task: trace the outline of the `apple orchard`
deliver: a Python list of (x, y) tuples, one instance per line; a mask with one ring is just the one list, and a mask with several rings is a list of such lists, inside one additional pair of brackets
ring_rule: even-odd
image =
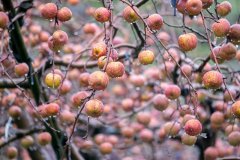
[(240, 116), (240, 51), (237, 47), (240, 43), (240, 1), (234, 0), (115, 0), (1, 0), (0, 7), (0, 86), (1, 90), (0, 95), (0, 159), (45, 160), (175, 160), (196, 160), (235, 159), (239, 156), (240, 132), (239, 120)]

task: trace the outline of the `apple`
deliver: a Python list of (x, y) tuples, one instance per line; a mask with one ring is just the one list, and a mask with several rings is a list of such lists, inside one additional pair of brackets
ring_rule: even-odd
[(138, 55), (138, 59), (141, 64), (145, 65), (152, 64), (155, 58), (155, 56), (153, 52), (149, 50), (143, 50), (145, 51), (141, 51)]
[(109, 21), (111, 17), (111, 13), (110, 12), (107, 8), (101, 7), (99, 8), (97, 8), (94, 13), (94, 18), (99, 22), (103, 23)]
[(193, 33), (187, 33), (180, 35), (178, 38), (178, 42), (179, 46), (182, 51), (190, 51), (196, 48), (198, 43), (198, 41), (197, 36)]
[(138, 8), (133, 6), (133, 8), (129, 6), (128, 6), (124, 8), (123, 13), (122, 15), (125, 20), (130, 23), (132, 23), (136, 22), (139, 18), (138, 14), (134, 11), (138, 11), (137, 12), (139, 11)]
[(64, 8), (59, 9), (57, 13), (57, 19), (62, 22), (64, 22), (69, 21), (72, 17), (72, 13), (70, 9), (66, 7), (62, 7)]
[(221, 87), (223, 83), (223, 77), (221, 73), (217, 71), (211, 70), (213, 71), (210, 71), (206, 72), (203, 76), (203, 83), (204, 87), (208, 88), (209, 89), (217, 89)]
[(54, 19), (57, 15), (58, 9), (55, 3), (48, 3), (44, 4), (40, 11), (43, 18), (50, 19), (48, 20)]
[(88, 116), (96, 118), (102, 115), (103, 113), (103, 108), (104, 108), (103, 104), (100, 100), (96, 99), (93, 99), (89, 100), (87, 103), (86, 101), (85, 107), (85, 111)]
[(198, 136), (202, 131), (202, 126), (201, 122), (197, 119), (191, 119), (187, 121), (184, 126), (184, 129), (187, 134), (191, 136)]
[(107, 85), (108, 85), (109, 81), (108, 75), (104, 72), (100, 71), (95, 71), (89, 75), (89, 80), (88, 78), (89, 87), (90, 85), (93, 89), (98, 90), (102, 90), (106, 89)]

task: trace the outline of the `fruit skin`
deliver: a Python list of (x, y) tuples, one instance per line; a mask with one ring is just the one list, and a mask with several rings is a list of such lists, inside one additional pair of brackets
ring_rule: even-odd
[(47, 19), (54, 19), (57, 15), (58, 10), (56, 4), (54, 3), (46, 3), (42, 8), (40, 11), (42, 16)]
[(179, 132), (181, 128), (180, 124), (176, 122), (168, 122), (164, 124), (164, 129), (166, 134), (170, 136), (176, 136)]
[(165, 110), (168, 106), (169, 105), (169, 101), (167, 97), (165, 95), (161, 94), (158, 94), (154, 96), (153, 99), (153, 104), (155, 109), (161, 111)]
[(201, 0), (202, 2), (203, 7), (202, 5), (203, 10), (204, 9), (208, 9), (213, 3), (213, 0)]
[(112, 152), (113, 146), (112, 144), (108, 142), (103, 142), (105, 143), (100, 144), (99, 149), (102, 154), (110, 154)]
[(52, 37), (49, 38), (49, 41), (52, 42), (52, 47), (50, 44), (50, 49), (55, 50), (53, 51), (57, 51), (63, 48), (63, 47), (68, 41), (68, 37), (67, 33), (61, 30), (58, 30), (54, 32), (52, 36)]
[(203, 5), (201, 0), (188, 0), (186, 3), (185, 9), (188, 14), (192, 16), (197, 15), (202, 11), (202, 7)]
[(62, 112), (61, 110), (60, 117), (61, 122), (65, 123), (70, 124), (74, 123), (75, 119), (75, 117), (74, 113), (73, 113), (68, 110), (63, 110)]
[(71, 99), (72, 103), (75, 107), (80, 107), (83, 103), (85, 99), (89, 96), (89, 93), (85, 91), (80, 91), (72, 95)]
[(43, 133), (39, 133), (37, 136), (37, 140), (40, 145), (44, 146), (48, 144), (52, 141), (52, 135), (51, 137), (50, 133), (46, 132), (41, 132)]
[(121, 130), (121, 134), (124, 136), (122, 137), (131, 138), (133, 137), (135, 133), (134, 134), (134, 129), (129, 127), (123, 127)]
[(197, 140), (197, 137), (195, 136), (191, 136), (185, 133), (181, 136), (181, 142), (186, 145), (191, 146), (195, 144)]
[(160, 30), (163, 24), (163, 19), (161, 15), (157, 14), (154, 14), (150, 15), (147, 19), (147, 23), (150, 29), (153, 30)]
[(185, 14), (185, 11), (187, 0), (178, 0), (177, 3), (177, 7), (176, 7), (179, 12), (183, 14)]
[(227, 35), (230, 29), (230, 24), (228, 20), (224, 18), (222, 18), (217, 21), (219, 22), (215, 22), (211, 25), (213, 26), (211, 27), (213, 32), (215, 35), (215, 36), (219, 37), (223, 37)]
[(231, 25), (228, 35), (228, 37), (232, 43), (236, 45), (240, 44), (240, 24), (235, 24)]
[(48, 73), (45, 78), (45, 84), (49, 87), (54, 89), (59, 87), (62, 81), (62, 76), (56, 73)]
[[(98, 67), (101, 69), (103, 69), (107, 61), (107, 56), (102, 56), (98, 58)], [(110, 57), (109, 56), (108, 63), (112, 62), (113, 62), (113, 59)], [(110, 64), (108, 64), (108, 65), (109, 65)]]
[(93, 72), (93, 73), (89, 75), (89, 79), (88, 82), (91, 87), (96, 90), (104, 90), (107, 86), (109, 82), (109, 78), (108, 78), (107, 74), (101, 71), (97, 71)]
[(186, 51), (190, 51), (196, 48), (197, 47), (198, 39), (197, 41), (197, 36), (195, 34), (191, 33), (185, 33), (187, 34), (183, 34), (179, 36), (178, 41), (179, 46), (181, 50)]
[(72, 85), (71, 81), (67, 80), (66, 80), (64, 81), (63, 81), (62, 85), (59, 90), (59, 92), (63, 95), (68, 93), (68, 91), (69, 93), (72, 87)]
[(105, 56), (107, 53), (107, 47), (105, 43), (99, 42), (101, 43), (97, 43), (93, 45), (92, 50), (92, 57), (96, 59), (97, 59), (102, 56)]
[(125, 20), (130, 23), (132, 23), (138, 20), (139, 18), (138, 14), (134, 11), (137, 11), (138, 12), (139, 11), (138, 8), (134, 7), (134, 10), (129, 6), (128, 6), (124, 8), (123, 13), (122, 15)]
[(111, 62), (107, 64), (106, 71), (107, 75), (112, 78), (122, 77), (125, 71), (125, 67), (124, 67), (123, 63), (119, 62)]
[(16, 118), (21, 116), (22, 112), (21, 108), (17, 106), (11, 106), (8, 111), (10, 117), (11, 115), (12, 118)]
[(6, 13), (4, 12), (0, 12), (0, 28), (4, 29), (5, 28), (6, 28), (9, 22), (9, 19)]
[(102, 23), (106, 22), (110, 20), (111, 15), (110, 11), (106, 8), (102, 7), (98, 8), (97, 8), (94, 13), (94, 17), (97, 21)]
[[(234, 90), (229, 90), (229, 92), (226, 90), (224, 93), (224, 101), (227, 102), (232, 100), (231, 95), (234, 99), (236, 96), (236, 91)], [(230, 95), (229, 93), (230, 91)]]
[(153, 132), (151, 130), (147, 129), (143, 129), (140, 133), (140, 136), (139, 134), (141, 141), (142, 139), (142, 141), (147, 143), (152, 141), (153, 139)]
[(191, 136), (195, 136), (199, 135), (202, 131), (202, 125), (199, 120), (195, 119), (192, 119), (188, 120), (185, 124), (184, 129), (187, 134)]
[(172, 100), (177, 99), (181, 94), (181, 89), (176, 85), (168, 85), (165, 89), (164, 93), (166, 97)]
[(85, 111), (87, 115), (92, 117), (96, 118), (102, 115), (104, 110), (103, 111), (104, 106), (102, 102), (100, 100), (96, 99), (91, 99), (93, 100), (89, 100), (85, 105)]
[(182, 72), (181, 73), (184, 77), (184, 73), (187, 77), (190, 77), (192, 74), (192, 67), (191, 66), (187, 64), (183, 64), (181, 67)]
[(223, 79), (222, 74), (217, 71), (212, 71), (214, 70), (206, 72), (203, 76), (203, 83), (204, 87), (208, 88), (209, 89), (216, 89), (220, 88), (223, 82)]
[(58, 9), (57, 15), (57, 19), (62, 22), (64, 22), (69, 21), (72, 17), (72, 13), (70, 9), (66, 7), (61, 8), (59, 11)]
[(222, 45), (219, 52), (219, 57), (224, 60), (229, 60), (233, 59), (236, 55), (237, 51), (237, 47), (231, 43), (229, 42), (227, 43)]
[(82, 73), (79, 75), (79, 84), (84, 87), (88, 86), (89, 84), (88, 85), (89, 76), (90, 74), (86, 72)]
[(13, 159), (17, 157), (18, 153), (17, 148), (13, 146), (9, 146), (11, 147), (8, 147), (6, 152), (7, 156), (9, 159)]
[(79, 4), (80, 0), (67, 0), (67, 2), (71, 5), (75, 5)]
[(216, 57), (217, 62), (220, 64), (222, 64), (225, 60), (220, 57), (220, 53), (221, 47), (219, 46), (217, 46), (213, 48), (213, 53), (211, 51), (210, 56), (211, 60), (215, 63), (214, 55), (212, 54), (214, 53)]
[(23, 76), (29, 72), (29, 68), (27, 64), (25, 63), (22, 63), (15, 65), (14, 70), (16, 75), (20, 77)]
[(24, 148), (28, 148), (34, 144), (34, 139), (30, 136), (25, 136), (27, 137), (22, 138), (20, 142), (21, 142), (21, 144)]
[(218, 155), (218, 150), (214, 147), (208, 147), (204, 152), (204, 160), (216, 160), (219, 154)]
[(238, 146), (240, 143), (240, 132), (238, 131), (232, 131), (228, 136), (228, 141), (230, 145), (234, 146)]
[(155, 56), (153, 52), (149, 50), (144, 50), (146, 51), (141, 51), (138, 56), (138, 59), (141, 64), (145, 65), (152, 64), (155, 58)]
[(123, 99), (121, 103), (122, 107), (124, 111), (131, 111), (133, 109), (134, 105), (134, 101), (132, 99), (128, 98), (124, 99)]
[(45, 111), (48, 117), (49, 116), (54, 116), (58, 114), (60, 110), (60, 109), (59, 105), (56, 103), (50, 103), (45, 106)]
[(223, 17), (228, 15), (231, 11), (232, 10), (232, 6), (230, 2), (226, 1), (224, 1), (222, 2), (216, 6), (216, 10), (219, 15)]
[(97, 32), (98, 28), (98, 26), (94, 23), (86, 23), (83, 28), (84, 33), (89, 34), (95, 34)]
[(139, 112), (136, 117), (138, 123), (139, 122), (140, 124), (147, 125), (150, 123), (151, 119), (151, 115), (147, 112)]
[(218, 125), (221, 125), (224, 121), (224, 114), (223, 113), (219, 111), (215, 111), (211, 116), (210, 119), (211, 123)]
[(238, 118), (240, 118), (240, 100), (236, 101), (236, 102), (232, 104), (232, 108), (231, 109), (233, 114)]

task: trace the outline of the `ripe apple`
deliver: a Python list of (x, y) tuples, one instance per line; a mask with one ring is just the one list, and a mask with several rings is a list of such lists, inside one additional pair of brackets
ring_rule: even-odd
[(228, 37), (232, 43), (236, 45), (240, 44), (240, 24), (235, 24), (231, 25), (228, 35)]
[(166, 97), (172, 100), (177, 99), (181, 94), (181, 88), (180, 90), (179, 86), (173, 84), (169, 84), (171, 85), (168, 85), (165, 89), (164, 93)]
[(228, 15), (231, 11), (232, 10), (232, 6), (230, 2), (226, 1), (224, 1), (222, 2), (216, 6), (216, 10), (219, 15), (223, 17)]
[(139, 53), (138, 58), (139, 62), (144, 65), (152, 64), (155, 58), (155, 56), (153, 52), (149, 50), (145, 50), (143, 51), (142, 51)]
[(88, 86), (89, 84), (88, 85), (89, 75), (91, 75), (87, 72), (83, 72), (85, 73), (81, 73), (79, 76), (79, 84), (84, 87)]
[(0, 28), (4, 29), (5, 28), (6, 28), (9, 22), (9, 19), (6, 13), (4, 12), (0, 12)]
[(103, 23), (109, 21), (111, 17), (111, 13), (110, 12), (107, 8), (101, 7), (99, 8), (97, 8), (94, 13), (94, 18), (99, 22)]
[(85, 111), (87, 115), (92, 117), (96, 118), (102, 115), (103, 113), (103, 108), (104, 108), (103, 104), (100, 100), (94, 99), (92, 99), (88, 101), (85, 105)]
[(22, 113), (22, 109), (20, 107), (16, 106), (11, 106), (8, 111), (10, 117), (11, 116), (13, 118), (15, 118), (20, 117)]
[(231, 109), (233, 114), (238, 118), (240, 118), (240, 100), (237, 101), (232, 104), (232, 108)]
[(203, 5), (201, 0), (187, 0), (185, 8), (186, 12), (191, 16), (194, 16), (199, 14), (202, 10)]
[(207, 9), (213, 4), (213, 0), (201, 0), (203, 5), (203, 9)]
[(181, 142), (186, 145), (191, 146), (195, 144), (197, 140), (197, 137), (195, 136), (191, 136), (185, 133), (181, 136)]
[(108, 75), (104, 72), (100, 71), (96, 71), (91, 74), (89, 76), (88, 82), (91, 87), (96, 90), (104, 90), (107, 86), (109, 82), (109, 80)]
[(56, 73), (53, 73), (51, 72), (47, 74), (45, 78), (45, 84), (49, 87), (54, 89), (59, 87), (62, 81), (62, 76), (60, 74)]
[(215, 36), (219, 37), (223, 37), (227, 35), (230, 29), (230, 24), (228, 20), (224, 18), (222, 18), (217, 21), (219, 22), (214, 22), (212, 25), (212, 30), (215, 35)]
[(113, 78), (122, 77), (125, 71), (125, 67), (124, 67), (123, 63), (116, 61), (118, 62), (111, 62), (107, 64), (106, 72), (109, 77)]
[(139, 11), (137, 7), (134, 7), (134, 10), (132, 7), (128, 6), (125, 8), (124, 7), (123, 14), (122, 15), (125, 20), (130, 23), (136, 22), (139, 18), (138, 14), (134, 11), (138, 11), (137, 12)]
[(200, 121), (196, 119), (192, 119), (188, 120), (185, 124), (184, 129), (187, 134), (191, 136), (198, 136), (202, 131), (202, 125)]
[(105, 155), (106, 154), (110, 154), (111, 153), (113, 149), (113, 145), (112, 144), (108, 142), (103, 142), (105, 143), (100, 144), (99, 149), (101, 153)]
[(197, 47), (198, 39), (197, 41), (197, 36), (193, 33), (185, 33), (187, 34), (183, 34), (178, 37), (178, 42), (180, 49), (187, 52), (188, 51), (190, 51), (196, 48)]
[(89, 93), (85, 91), (80, 91), (72, 95), (71, 99), (73, 106), (78, 107), (80, 107), (83, 103), (85, 99), (89, 96)]
[(234, 146), (238, 146), (240, 143), (240, 132), (238, 131), (235, 131), (231, 132), (228, 136), (228, 141), (230, 145)]
[(223, 82), (223, 78), (222, 74), (217, 71), (211, 70), (213, 71), (210, 71), (206, 72), (203, 76), (203, 83), (204, 87), (211, 89), (217, 89), (221, 87)]
[(57, 15), (58, 8), (57, 7), (55, 3), (48, 3), (44, 4), (40, 11), (43, 18), (50, 19), (54, 19)]
[(165, 95), (161, 94), (156, 94), (153, 98), (153, 102), (154, 108), (160, 111), (161, 111), (165, 110), (168, 106), (169, 105), (169, 101), (167, 97)]
[(44, 146), (48, 144), (52, 141), (52, 137), (50, 133), (48, 132), (41, 132), (43, 133), (39, 133), (37, 136), (37, 140), (40, 145)]
[(14, 70), (16, 75), (20, 77), (25, 75), (28, 74), (29, 70), (29, 68), (27, 64), (25, 63), (20, 63), (16, 65), (15, 64)]
[(163, 19), (161, 15), (157, 14), (154, 14), (150, 15), (147, 19), (147, 23), (150, 29), (153, 30), (160, 30), (163, 24)]
[(11, 146), (7, 148), (6, 154), (9, 159), (13, 159), (17, 157), (18, 155), (18, 151), (16, 147), (12, 146)]
[(72, 17), (72, 13), (70, 9), (66, 7), (62, 7), (64, 8), (59, 9), (57, 13), (57, 19), (62, 22), (64, 22), (69, 21)]
[(140, 139), (144, 142), (148, 143), (152, 141), (153, 139), (153, 132), (149, 129), (143, 129), (139, 134)]
[(92, 46), (92, 54), (93, 58), (97, 59), (98, 58), (102, 56), (105, 56), (107, 53), (107, 47), (105, 43), (101, 42), (97, 43)]

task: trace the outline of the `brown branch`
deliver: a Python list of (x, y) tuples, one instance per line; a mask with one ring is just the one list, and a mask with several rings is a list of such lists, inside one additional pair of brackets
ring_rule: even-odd
[(32, 129), (27, 131), (18, 131), (15, 136), (9, 139), (5, 142), (0, 145), (0, 149), (9, 144), (15, 141), (25, 137), (26, 136), (31, 135), (35, 133), (37, 133), (43, 131), (43, 129), (41, 128), (36, 128), (36, 127)]
[(28, 88), (30, 87), (28, 82), (24, 80), (26, 79), (23, 78), (16, 78), (12, 80), (16, 83), (14, 84), (14, 82), (13, 84), (11, 80), (5, 78), (1, 78), (0, 81), (0, 88), (16, 88), (16, 85), (15, 84), (17, 84), (22, 88)]

